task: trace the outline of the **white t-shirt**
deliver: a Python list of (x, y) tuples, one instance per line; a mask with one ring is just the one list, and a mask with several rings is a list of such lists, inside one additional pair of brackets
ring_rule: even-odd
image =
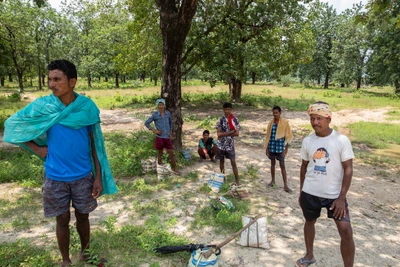
[(306, 173), (302, 191), (315, 196), (330, 199), (336, 199), (339, 195), (342, 187), (343, 171), (342, 162), (355, 158), (352, 148), (350, 140), (345, 136), (332, 129), (332, 132), (329, 136), (323, 137), (319, 137), (314, 133), (304, 139), (302, 143), (301, 154), (302, 159), (309, 162)]

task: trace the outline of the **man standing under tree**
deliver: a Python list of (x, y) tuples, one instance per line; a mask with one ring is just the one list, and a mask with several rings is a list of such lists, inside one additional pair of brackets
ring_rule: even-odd
[(285, 165), (285, 158), (287, 154), (289, 144), (292, 140), (293, 136), (288, 120), (281, 117), (282, 109), (278, 106), (274, 106), (272, 110), (273, 116), (274, 118), (268, 123), (266, 134), (266, 138), (264, 142), (264, 146), (266, 150), (266, 155), (271, 161), (271, 181), (267, 186), (274, 187), (276, 183), (275, 180), (275, 172), (276, 158), (279, 162), (282, 176), (284, 184), (284, 191), (291, 193), (292, 191), (288, 186), (287, 179), (287, 175)]
[(329, 126), (331, 119), (332, 113), (328, 104), (324, 102), (318, 102), (309, 106), (308, 113), (310, 117), (310, 122), (315, 132), (303, 140), (301, 152), (302, 163), (300, 171), (300, 190), (299, 203), (301, 207), (305, 218), (304, 231), (304, 235), (306, 250), (306, 255), (297, 261), (295, 265), (303, 267), (308, 266), (316, 262), (313, 251), (313, 247), (315, 235), (315, 224), (320, 214), (322, 208), (326, 208), (328, 213), (328, 217), (334, 219), (341, 239), (340, 249), (345, 267), (352, 267), (354, 262), (355, 247), (346, 196), (351, 184), (353, 170), (352, 163), (354, 155), (350, 141), (347, 137), (338, 133)]
[(236, 185), (239, 185), (239, 180), (238, 169), (236, 163), (235, 158), (234, 137), (239, 135), (240, 126), (237, 118), (233, 116), (232, 111), (232, 103), (224, 103), (223, 106), (224, 116), (218, 119), (216, 126), (218, 139), (217, 144), (216, 159), (220, 159), (220, 169), (223, 174), (225, 171), (224, 164), (225, 158), (230, 159), (233, 171), (235, 177)]
[[(158, 152), (158, 164), (162, 165), (162, 156), (165, 147), (170, 158), (173, 170), (176, 174), (179, 174), (176, 164), (176, 160), (174, 155), (173, 146), (171, 141), (172, 135), (172, 120), (170, 112), (166, 110), (166, 106), (165, 99), (160, 98), (156, 100), (156, 107), (159, 109), (149, 117), (145, 122), (145, 126), (154, 133), (156, 134), (156, 138), (155, 142), (154, 147)], [(155, 128), (151, 127), (151, 124), (153, 121), (155, 125)]]
[[(99, 110), (92, 100), (74, 92), (77, 79), (77, 72), (74, 64), (66, 60), (55, 60), (48, 65), (48, 86), (53, 91), (51, 95), (39, 98), (9, 118), (5, 123), (4, 140), (23, 147), (34, 153), (44, 160), (45, 174), (43, 189), (44, 215), (48, 217), (56, 217), (56, 234), (60, 251), (62, 256), (62, 267), (68, 266), (72, 263), (69, 254), (70, 230), (70, 202), (75, 209), (76, 226), (81, 242), (81, 249), (80, 260), (93, 263), (88, 253), (90, 237), (90, 228), (89, 215), (97, 206), (97, 198), (102, 194), (112, 194), (118, 191), (113, 179), (106, 154), (100, 123)], [(101, 258), (96, 264), (103, 267), (106, 260)]]

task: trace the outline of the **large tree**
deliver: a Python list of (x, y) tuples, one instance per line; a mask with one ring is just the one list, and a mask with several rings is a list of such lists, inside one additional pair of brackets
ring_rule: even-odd
[(395, 93), (400, 95), (400, 64), (397, 62), (400, 62), (400, 5), (399, 1), (379, 0), (381, 1), (370, 1), (367, 6), (368, 10), (366, 16), (369, 29), (372, 36), (372, 53), (368, 65), (368, 73), (371, 80), (377, 84), (382, 84), (393, 83), (395, 87)]
[(181, 97), (181, 74), (182, 54), (185, 41), (190, 29), (191, 24), (197, 8), (198, 0), (155, 0), (160, 10), (160, 27), (163, 41), (162, 58), (162, 81), (161, 96), (166, 99), (167, 106), (171, 113), (173, 120), (173, 144), (178, 151), (182, 151), (182, 128), (183, 122), (181, 110), (182, 106)]
[(347, 10), (338, 16), (337, 35), (333, 43), (333, 60), (336, 70), (333, 76), (335, 81), (337, 81), (341, 84), (347, 86), (351, 83), (356, 82), (356, 89), (360, 88), (362, 79), (365, 74), (365, 68), (369, 53), (371, 52), (370, 47), (369, 36), (366, 25), (360, 22), (358, 18), (363, 7), (361, 4), (357, 4), (352, 7), (354, 8)]
[[(165, 98), (168, 110), (170, 111), (173, 119), (173, 134), (172, 141), (176, 150), (182, 150), (182, 127), (183, 123), (181, 110), (182, 106), (181, 97), (181, 80), (182, 74), (181, 69), (183, 61), (182, 56), (187, 35), (188, 35), (198, 4), (198, 0), (156, 0), (153, 2), (146, 0), (136, 0), (130, 2), (133, 10), (138, 9), (134, 12), (139, 16), (143, 16), (147, 13), (150, 18), (150, 22), (154, 21), (154, 15), (159, 14), (159, 23), (162, 39), (162, 74), (161, 97)], [(153, 24), (147, 26), (152, 27)]]
[(333, 55), (333, 44), (336, 38), (337, 18), (336, 12), (334, 8), (328, 4), (320, 1), (314, 1), (310, 6), (309, 12), (307, 17), (313, 34), (312, 41), (313, 39), (315, 45), (312, 60), (309, 64), (303, 65), (300, 70), (301, 79), (307, 79), (316, 80), (319, 85), (322, 78), (324, 81), (324, 88), (328, 88), (330, 80), (332, 76), (334, 68)]
[(18, 79), (19, 88), (22, 92), (24, 89), (23, 79), (24, 77), (24, 73), (30, 68), (34, 61), (34, 37), (34, 29), (31, 22), (36, 20), (33, 10), (28, 2), (17, 0), (14, 1), (7, 1), (0, 5), (0, 38), (13, 63)]
[(191, 44), (188, 49), (192, 48), (194, 52), (191, 56), (192, 62), (201, 61), (204, 72), (210, 73), (209, 77), (214, 80), (219, 77), (223, 77), (229, 84), (230, 98), (235, 101), (241, 101), (242, 85), (247, 79), (249, 70), (255, 70), (254, 65), (263, 60), (266, 67), (277, 77), (283, 74), (288, 74), (293, 67), (304, 57), (304, 50), (308, 42), (302, 37), (307, 35), (304, 31), (303, 25), (305, 9), (301, 3), (306, 1), (289, 0), (285, 1), (277, 0), (266, 1), (242, 0), (225, 1), (221, 0), (204, 0), (200, 6), (193, 25), (194, 29), (189, 38)]

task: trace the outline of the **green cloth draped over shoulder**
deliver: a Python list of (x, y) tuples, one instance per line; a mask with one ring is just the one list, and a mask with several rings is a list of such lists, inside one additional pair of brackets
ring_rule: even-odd
[[(32, 141), (41, 146), (47, 145), (47, 137), (46, 133), (53, 125), (58, 124), (75, 129), (78, 129), (89, 125), (93, 125), (93, 129), (94, 141), (99, 162), (101, 166), (103, 191), (102, 194), (115, 194), (118, 190), (113, 178), (106, 153), (102, 131), (100, 125), (100, 111), (91, 99), (75, 93), (76, 99), (66, 107), (60, 99), (52, 94), (37, 99), (7, 119), (5, 123), (4, 137), (4, 141), (23, 147), (36, 155), (33, 151), (28, 148), (24, 143)], [(95, 170), (92, 158), (92, 171), (95, 176)], [(40, 158), (44, 161), (46, 159)]]

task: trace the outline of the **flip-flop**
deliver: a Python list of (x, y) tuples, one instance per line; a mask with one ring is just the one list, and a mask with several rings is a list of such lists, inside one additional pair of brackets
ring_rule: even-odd
[(271, 183), (270, 183), (266, 186), (274, 188), (275, 184)]
[[(315, 260), (307, 260), (303, 258), (300, 258), (298, 261), (297, 263), (296, 261), (296, 266), (299, 267), (306, 267), (311, 265), (315, 263), (317, 261)], [(303, 264), (308, 264), (304, 266), (303, 265)], [(299, 261), (300, 265), (298, 265), (298, 263)]]

